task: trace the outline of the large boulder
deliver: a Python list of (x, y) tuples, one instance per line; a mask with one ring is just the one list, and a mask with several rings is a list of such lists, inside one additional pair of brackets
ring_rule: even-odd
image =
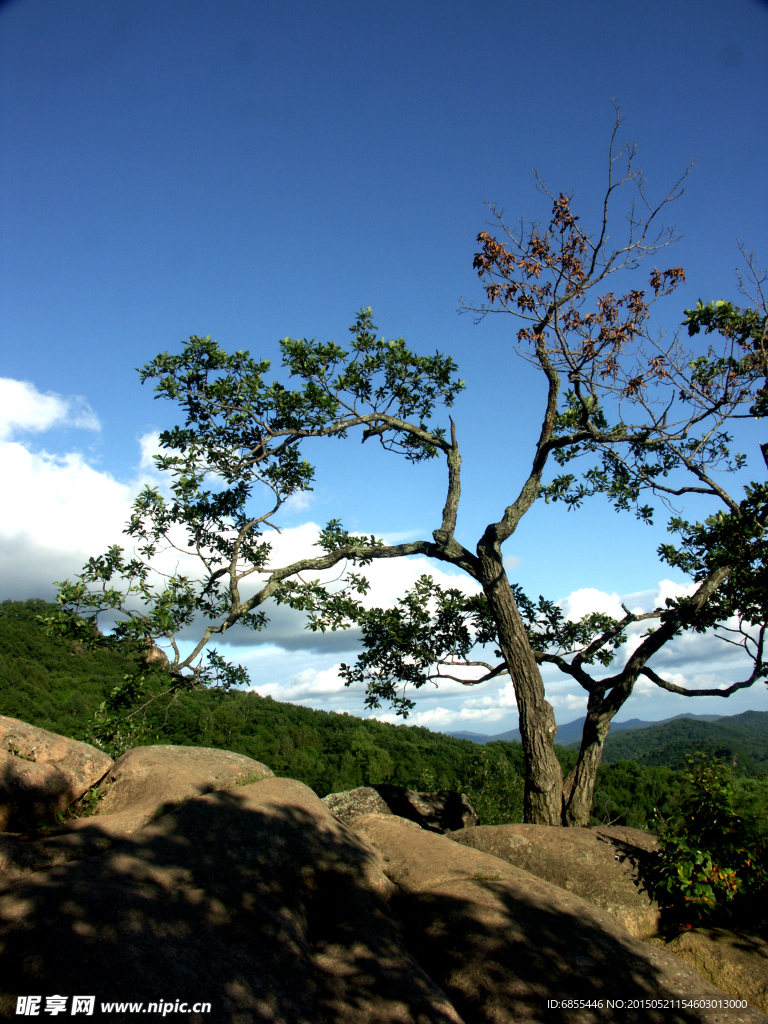
[(0, 716), (0, 831), (23, 831), (34, 828), (43, 821), (51, 821), (104, 776), (112, 764), (112, 759), (94, 747), (47, 731), (8, 717)]
[[(275, 776), (266, 765), (244, 755), (220, 749), (169, 745), (154, 745), (134, 748), (126, 752), (113, 763), (98, 788), (97, 816), (109, 818), (108, 828), (112, 832), (131, 833), (192, 797)], [(78, 827), (83, 828), (88, 819), (81, 819)]]
[[(243, 786), (194, 797), (104, 854), (27, 877), (0, 895), (0, 1015), (15, 1016), (18, 995), (55, 992), (67, 997), (66, 1014), (70, 1015), (72, 993), (95, 995), (99, 1020), (124, 1023), (129, 1014), (102, 1004), (126, 1001), (145, 1004), (143, 1012), (155, 1013), (152, 1003), (167, 1001), (173, 1012), (175, 999), (188, 1004), (180, 1020), (256, 1024), (463, 1024), (455, 1009), (409, 953), (385, 900), (392, 889), (376, 852), (335, 818), (312, 791), (294, 780), (270, 778)], [(89, 828), (97, 830), (109, 817), (90, 818)], [(209, 1012), (193, 1006), (210, 1003)]]
[(665, 947), (684, 960), (718, 987), (738, 999), (746, 999), (750, 1004), (768, 1012), (768, 941), (756, 935), (737, 933), (724, 929), (696, 928), (679, 934)]
[(387, 784), (357, 788), (353, 790), (330, 794), (323, 799), (333, 814), (346, 824), (352, 823), (357, 816), (373, 813), (393, 814), (413, 821), (426, 830), (443, 833), (476, 825), (479, 817), (468, 797), (453, 791), (420, 792), (397, 786)]
[(762, 1012), (748, 1007), (735, 1013), (720, 1008), (728, 996), (671, 953), (638, 940), (611, 915), (578, 896), (491, 855), (418, 828), (412, 822), (390, 815), (372, 815), (355, 820), (355, 830), (381, 853), (387, 875), (400, 889), (391, 902), (402, 923), (408, 947), (418, 952), (420, 964), (449, 997), (465, 1021), (477, 1024), (521, 1024), (534, 1021), (579, 1024), (620, 1020), (625, 1024), (678, 1024), (768, 1021)]
[(661, 918), (661, 909), (642, 886), (649, 855), (656, 849), (657, 839), (652, 834), (629, 828), (598, 827), (594, 828), (567, 828), (530, 824), (508, 824), (497, 826), (481, 826), (460, 830), (450, 836), (454, 841), (500, 858), (583, 898), (614, 915), (635, 936), (643, 939), (657, 934)]
[(193, 797), (274, 776), (273, 772), (265, 765), (246, 756), (220, 749), (161, 745), (133, 748), (109, 765), (109, 770), (94, 791), (96, 801), (93, 815), (76, 818), (32, 840), (0, 835), (0, 885), (34, 871), (59, 865), (107, 850), (116, 842), (136, 832), (149, 823)]

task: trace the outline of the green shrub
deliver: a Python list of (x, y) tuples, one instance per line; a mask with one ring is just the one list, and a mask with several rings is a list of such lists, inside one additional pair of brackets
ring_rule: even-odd
[(734, 808), (734, 780), (728, 768), (716, 758), (700, 754), (686, 756), (687, 768), (683, 775), (690, 788), (677, 818), (664, 823), (660, 831), (658, 856), (653, 871), (653, 884), (656, 899), (668, 911), (673, 923), (689, 926), (707, 920), (711, 923), (723, 923), (750, 916), (768, 893), (768, 873), (765, 862), (768, 845), (754, 822), (737, 814)]

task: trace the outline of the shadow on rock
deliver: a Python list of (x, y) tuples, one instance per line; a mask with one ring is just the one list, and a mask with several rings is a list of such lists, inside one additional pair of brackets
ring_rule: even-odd
[[(420, 963), (434, 981), (442, 987), (464, 1019), (475, 1024), (540, 1021), (554, 1022), (621, 1021), (641, 1024), (699, 1024), (704, 1019), (718, 1019), (676, 1007), (680, 999), (693, 999), (698, 994), (687, 986), (671, 991), (654, 965), (652, 952), (643, 956), (574, 916), (545, 910), (524, 899), (513, 897), (505, 885), (487, 881), (452, 885), (452, 893), (423, 893), (396, 898), (393, 907), (404, 924), (406, 940), (412, 949), (419, 950)], [(552, 1000), (584, 1001), (583, 1008), (549, 1006)], [(658, 1010), (648, 1006), (648, 1000), (657, 1000)], [(473, 891), (462, 899), (463, 887)]]
[(530, 824), (508, 824), (463, 829), (449, 835), (454, 842), (500, 858), (565, 890), (576, 894), (613, 915), (637, 938), (647, 938), (658, 934), (660, 910), (639, 879), (640, 865), (652, 861), (657, 838), (634, 829), (618, 828), (567, 828)]
[(90, 745), (61, 736), (5, 716), (0, 716), (0, 830), (34, 828), (42, 820), (50, 820), (84, 794), (87, 789), (105, 775), (112, 763), (111, 758)]
[(727, 996), (675, 955), (637, 939), (609, 912), (576, 895), (492, 855), (420, 829), (408, 821), (393, 816), (370, 815), (355, 822), (357, 831), (382, 855), (388, 876), (400, 887), (391, 904), (403, 925), (406, 941), (427, 973), (445, 992), (465, 1021), (475, 1024), (522, 1024), (535, 1021), (568, 1024), (618, 1020), (635, 1024), (719, 1024), (724, 1021), (765, 1022), (768, 1018), (755, 1009), (721, 1009)]
[[(194, 799), (135, 835), (114, 843), (109, 852), (31, 875), (8, 888), (0, 899), (0, 934), (5, 949), (0, 976), (3, 1014), (14, 1016), (18, 994), (95, 994), (97, 1002), (210, 1001), (212, 1014), (184, 1016), (180, 1019), (243, 1022), (428, 1022), (461, 1024), (453, 1008), (406, 950), (385, 901), (391, 889), (374, 851), (335, 819), (308, 788), (292, 780), (270, 779)], [(97, 818), (80, 834), (93, 845), (103, 828)], [(115, 1011), (100, 1014), (103, 1020), (127, 1020), (131, 1015)]]

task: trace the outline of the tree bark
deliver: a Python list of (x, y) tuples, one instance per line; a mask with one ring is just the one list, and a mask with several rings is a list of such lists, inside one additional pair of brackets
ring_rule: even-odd
[(558, 826), (562, 824), (562, 771), (553, 749), (557, 728), (552, 706), (546, 701), (543, 681), (510, 585), (503, 567), (500, 552), (480, 543), (478, 550), (483, 588), (496, 623), (499, 644), (513, 683), (519, 714), (519, 722), (525, 765), (524, 822)]
[(591, 693), (589, 700), (577, 765), (567, 776), (563, 788), (563, 826), (585, 827), (589, 825), (597, 772), (601, 762), (604, 743), (614, 714), (605, 707), (602, 693)]

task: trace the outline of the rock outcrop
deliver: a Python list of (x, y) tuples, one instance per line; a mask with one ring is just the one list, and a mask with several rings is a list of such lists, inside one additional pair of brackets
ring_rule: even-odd
[[(239, 1024), (591, 1024), (621, 1020), (623, 1024), (768, 1024), (758, 1008), (725, 1009), (729, 996), (765, 1005), (765, 942), (690, 932), (668, 945), (636, 938), (647, 926), (634, 904), (614, 897), (633, 884), (632, 866), (653, 840), (633, 830), (549, 830), (534, 826), (474, 827), (472, 805), (388, 787), (367, 788), (321, 799), (300, 782), (275, 778), (269, 768), (244, 756), (214, 749), (158, 746), (134, 748), (108, 767), (93, 792), (100, 796), (93, 813), (40, 836), (0, 835), (0, 1017), (16, 1016), (18, 997), (34, 993), (64, 996), (68, 1017), (73, 995), (93, 994), (100, 1019), (118, 1024), (140, 1013), (173, 1012), (177, 1020)], [(31, 736), (36, 745), (13, 754), (59, 751), (54, 742), (17, 729), (12, 736)], [(81, 791), (96, 769), (86, 757), (84, 774), (73, 790)], [(104, 1009), (102, 1003), (143, 1003), (141, 1010)], [(392, 812), (403, 805), (427, 827)], [(455, 822), (470, 824), (447, 835), (437, 834)], [(529, 866), (511, 864), (510, 849)]]
[(104, 776), (112, 764), (111, 758), (90, 745), (69, 739), (8, 717), (0, 716), (0, 831), (22, 831), (34, 828), (42, 821), (55, 819), (56, 813), (64, 810)]
[(732, 932), (726, 929), (696, 928), (678, 935), (667, 945), (667, 949), (693, 967), (719, 988), (738, 999), (746, 999), (751, 1004), (768, 1013), (768, 942), (759, 936)]
[(243, 755), (218, 749), (162, 745), (132, 748), (112, 764), (108, 759), (108, 771), (93, 792), (95, 803), (92, 815), (77, 818), (46, 833), (44, 837), (29, 839), (0, 835), (0, 871), (7, 879), (16, 878), (34, 871), (59, 865), (110, 849), (114, 841), (133, 834), (155, 819), (193, 797), (274, 776), (272, 771), (261, 763)]
[(273, 777), (274, 773), (265, 765), (244, 755), (215, 748), (191, 747), (168, 745), (154, 745), (134, 748), (125, 753), (115, 761), (99, 786), (98, 816), (109, 816), (110, 828), (118, 824), (122, 831), (131, 832), (190, 798), (264, 778)]
[(510, 824), (498, 826), (480, 826), (451, 833), (450, 838), (461, 844), (495, 856), (581, 897), (612, 914), (636, 937), (645, 938), (658, 934), (662, 911), (644, 888), (642, 882), (649, 856), (657, 846), (655, 836), (637, 829), (608, 827), (562, 829), (557, 827), (528, 824)]
[[(385, 900), (392, 888), (373, 849), (334, 818), (310, 789), (294, 780), (271, 779), (194, 798), (101, 855), (28, 876), (0, 896), (0, 935), (5, 951), (0, 967), (0, 1014), (14, 1016), (17, 997), (26, 993), (95, 994), (97, 1002), (182, 1000), (190, 1004), (210, 1002), (211, 1013), (188, 1013), (179, 1018), (188, 1021), (293, 1024), (462, 1024), (458, 1013), (409, 952)], [(125, 1022), (127, 1014), (114, 1011), (97, 1014), (104, 1021)]]
[[(619, 1020), (636, 1024), (680, 1024), (768, 1020), (758, 1009), (722, 1010), (723, 992), (670, 952), (637, 940), (609, 913), (568, 892), (498, 858), (418, 828), (411, 822), (394, 816), (372, 815), (356, 820), (355, 828), (382, 856), (386, 874), (400, 889), (391, 904), (403, 925), (409, 948), (418, 951), (419, 961), (433, 980), (441, 986), (465, 1021), (475, 1024), (519, 1024), (530, 1021), (587, 1022)], [(551, 1009), (548, 1000), (568, 1000)], [(617, 1011), (608, 1001), (622, 1000)]]
[(143, 659), (144, 663), (149, 666), (154, 665), (161, 668), (166, 668), (169, 664), (169, 660), (164, 650), (155, 644), (148, 644), (146, 653)]
[(394, 814), (412, 821), (428, 831), (443, 833), (476, 825), (478, 821), (477, 813), (467, 795), (450, 791), (420, 792), (393, 785), (376, 785), (330, 794), (323, 799), (333, 814), (346, 824), (352, 823), (357, 816), (373, 813)]

